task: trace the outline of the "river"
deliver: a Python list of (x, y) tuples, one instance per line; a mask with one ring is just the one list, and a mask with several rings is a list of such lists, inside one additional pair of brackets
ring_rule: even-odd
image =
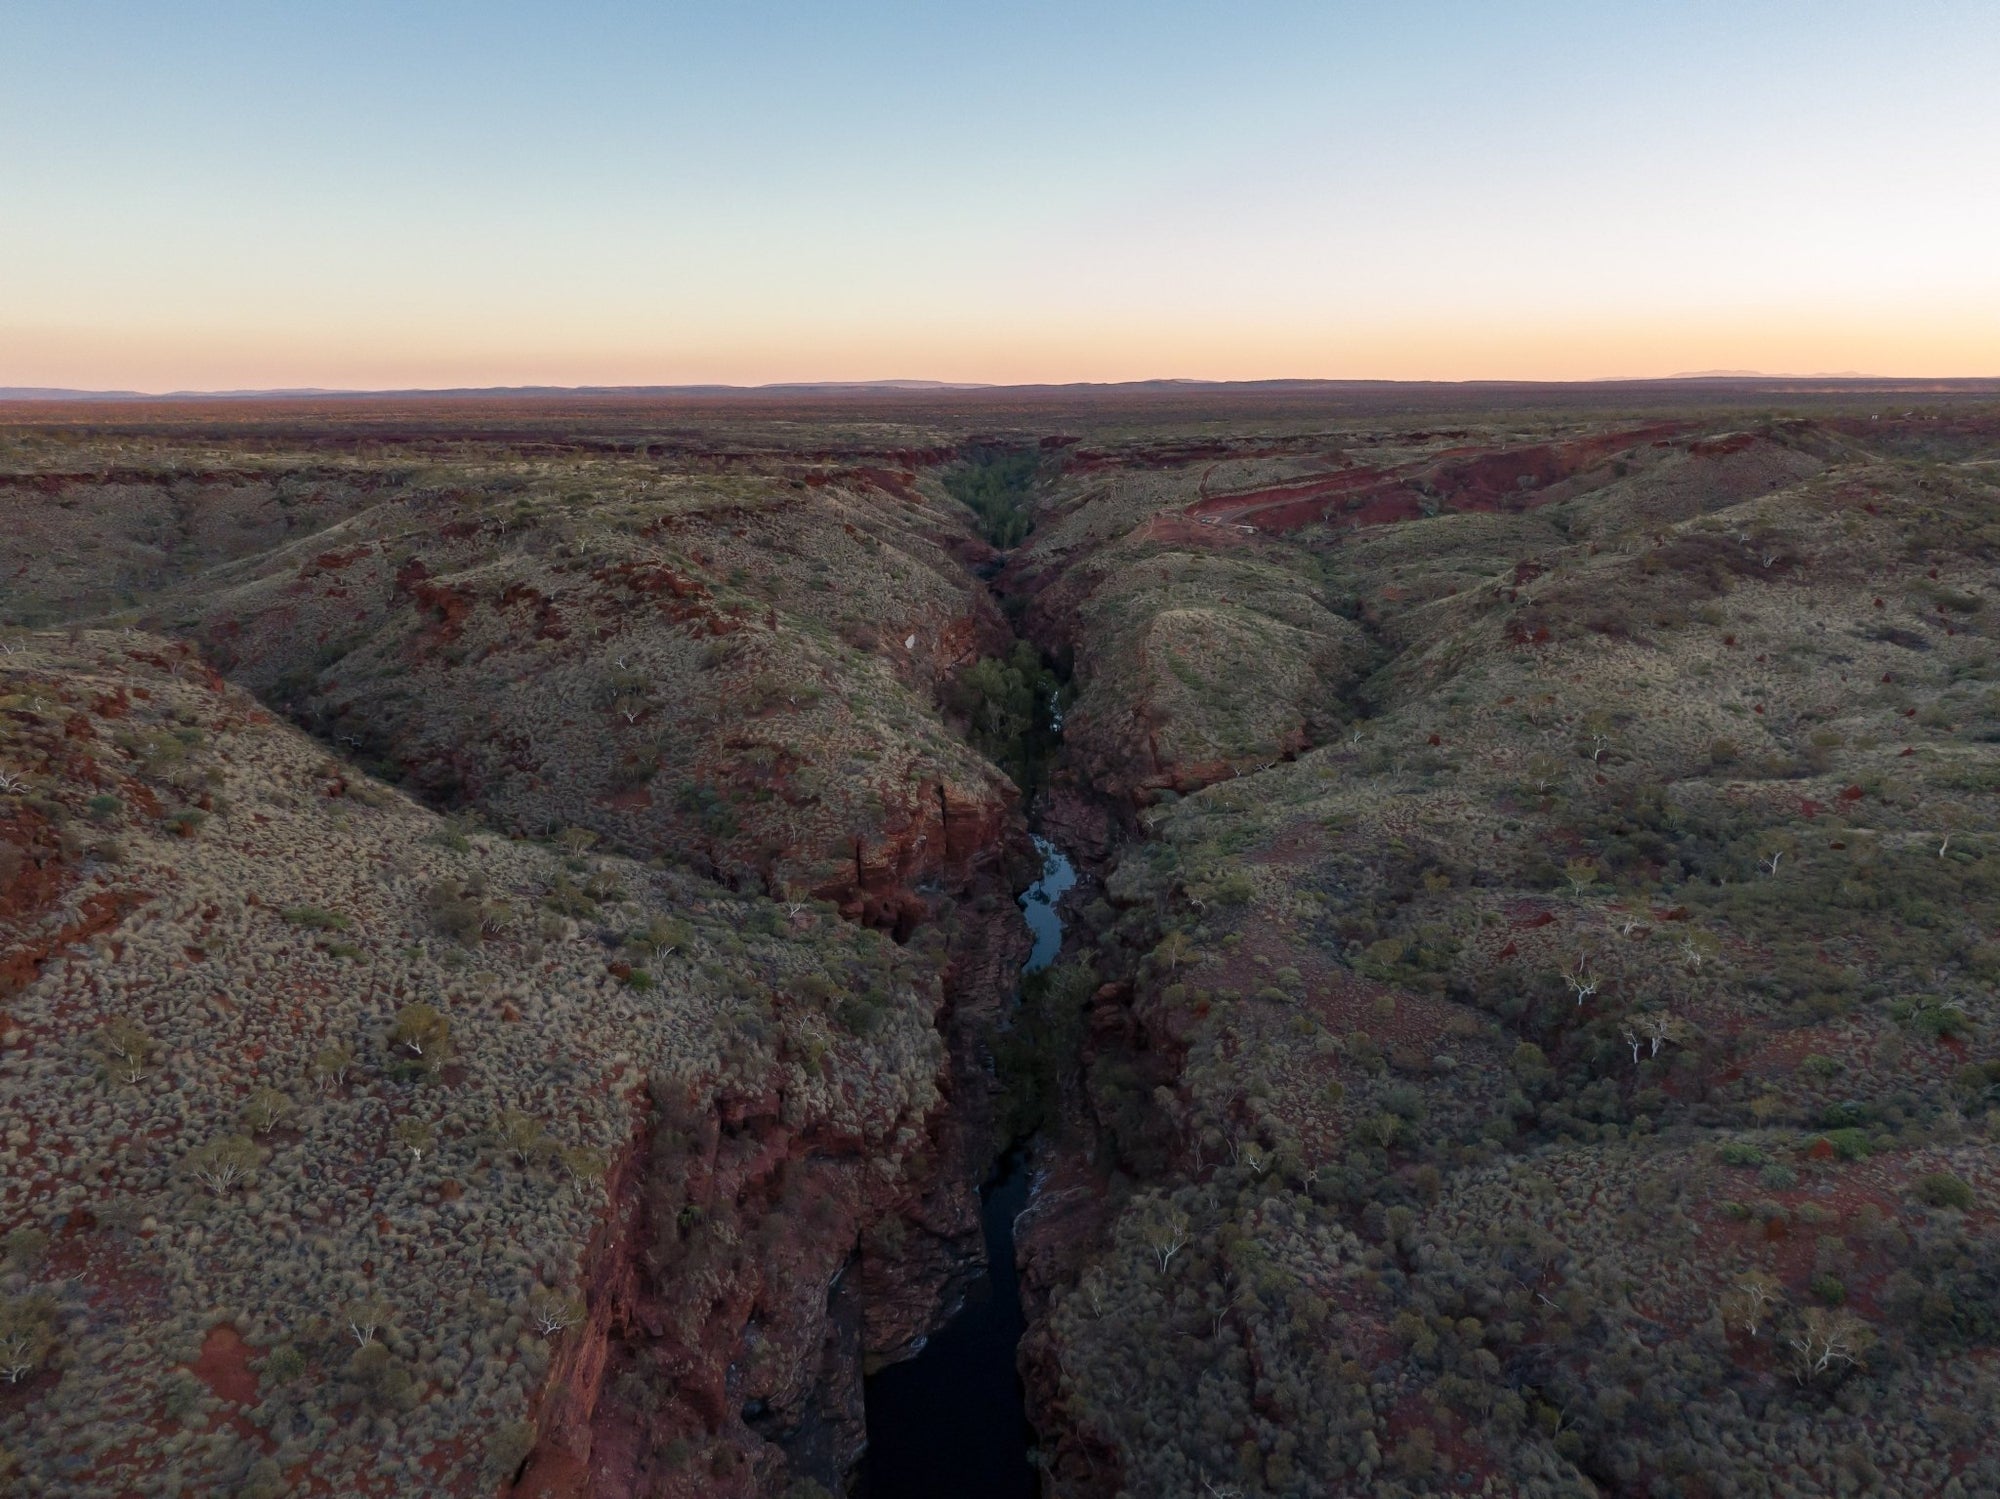
[[(987, 1270), (971, 1288), (963, 1307), (917, 1356), (868, 1377), (865, 1388), (868, 1447), (854, 1493), (867, 1499), (1035, 1499), (1040, 1486), (1028, 1456), (1035, 1436), (1026, 1418), (1016, 1350), (1025, 1327), (1015, 1262), (1013, 1225), (1027, 1203), (1031, 1183), (1023, 1145), (1009, 1151), (981, 1192)], [(1022, 972), (1031, 974), (1053, 964), (1063, 942), (1059, 897), (1076, 883), (1072, 863), (1054, 844), (1038, 836), (1033, 841), (1043, 861), (1040, 877), (1018, 898), (1034, 944)]]

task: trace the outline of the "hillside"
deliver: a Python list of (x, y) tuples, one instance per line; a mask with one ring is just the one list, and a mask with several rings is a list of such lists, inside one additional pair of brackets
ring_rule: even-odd
[[(780, 1415), (853, 1420), (858, 1390), (813, 1382), (830, 1308), (792, 1302), (796, 1284), (838, 1272), (864, 1227), (893, 1206), (938, 1234), (858, 1251), (863, 1345), (888, 1350), (920, 1333), (936, 1309), (902, 1262), (968, 1254), (964, 1188), (928, 1175), (945, 1073), (937, 975), (819, 904), (794, 911), (674, 873), (587, 852), (588, 836), (536, 846), (448, 822), (342, 766), (170, 644), (137, 634), (16, 638), (3, 664), (7, 759), (4, 1073), (10, 1324), (31, 1327), (0, 1411), (23, 1492), (492, 1492), (544, 1437), (622, 1406), (631, 1435), (612, 1461), (664, 1473), (655, 1492), (749, 1492), (768, 1465), (748, 1428), (716, 1436), (708, 1409), (733, 1359), (731, 1317), (756, 1304), (805, 1351), (774, 1346), (726, 1378)], [(818, 1231), (801, 1238), (783, 1225), (809, 1212)], [(651, 1334), (642, 1357), (629, 1344), (635, 1321)]]
[[(1730, 387), (820, 392), (792, 397), (309, 402), (29, 411), (0, 426), (0, 522), (23, 539), (0, 582), (0, 1243), (0, 1467), (25, 1494), (827, 1495), (856, 1478), (867, 1374), (935, 1334), (980, 1266), (979, 1186), (1010, 1143), (1027, 1152), (1034, 1188), (1013, 1239), (1028, 1296), (1020, 1365), (1050, 1497), (1981, 1494), (1999, 1491), (2000, 1089), (2000, 420), (1989, 393)], [(1021, 981), (1031, 829), (1077, 861), (1057, 967)]]
[[(1121, 1207), (1057, 1189), (1025, 1234), (1047, 1307), (1028, 1337), (1060, 1492), (1707, 1494), (1990, 1491), (2000, 1479), (1987, 1366), (1996, 1329), (1994, 1039), (1999, 917), (2000, 664), (1994, 646), (2000, 433), (1922, 459), (1902, 456), (1925, 429), (1699, 422), (1471, 449), (1464, 433), (1157, 465), (1138, 452), (1073, 459), (1017, 568), (1039, 639), (1076, 638), (1073, 773), (1083, 788), (1125, 799), (1146, 837), (1113, 862), (1098, 907), (1071, 1156), (1058, 1181), (1101, 1173), (1107, 1146), (1131, 1182)], [(1274, 601), (1348, 621), (1373, 652), (1308, 694), (1322, 725), (1264, 707), (1297, 692)], [(1134, 722), (1160, 725), (1158, 762), (1133, 775)], [(1196, 609), (1218, 624), (1206, 639), (1157, 626)], [(1258, 650), (1216, 649), (1226, 628), (1265, 632)], [(1151, 614), (1142, 666), (1131, 618)]]

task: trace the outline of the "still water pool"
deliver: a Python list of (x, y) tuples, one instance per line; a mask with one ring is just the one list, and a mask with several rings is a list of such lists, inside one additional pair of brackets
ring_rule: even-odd
[[(1014, 1254), (1014, 1223), (1026, 1204), (1031, 1183), (1021, 1147), (1007, 1154), (982, 1192), (982, 1219), (988, 1270), (969, 1291), (965, 1305), (916, 1357), (886, 1368), (866, 1380), (865, 1397), (869, 1445), (855, 1493), (868, 1499), (1034, 1499), (1040, 1489), (1028, 1456), (1033, 1443), (1015, 1358), (1024, 1326)], [(1053, 964), (1062, 944), (1062, 921), (1056, 903), (1077, 879), (1071, 861), (1054, 844), (1037, 836), (1043, 871), (1018, 902), (1035, 941), (1022, 972), (1031, 973)]]

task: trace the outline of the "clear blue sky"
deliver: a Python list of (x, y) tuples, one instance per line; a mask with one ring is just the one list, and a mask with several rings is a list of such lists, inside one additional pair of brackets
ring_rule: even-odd
[(1000, 380), (1185, 376), (1587, 376), (1721, 366), (2000, 374), (2000, 4), (1982, 3), (1501, 3), (969, 4), (110, 4), (13, 0), (0, 14), (0, 384), (192, 387), (917, 377)]

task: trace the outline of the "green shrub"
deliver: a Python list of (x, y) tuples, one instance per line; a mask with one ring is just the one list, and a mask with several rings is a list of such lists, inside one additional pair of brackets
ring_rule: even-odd
[(1927, 1174), (1917, 1179), (1912, 1189), (1919, 1200), (1931, 1207), (1964, 1210), (1971, 1208), (1975, 1202), (1975, 1195), (1971, 1186), (1952, 1172), (1936, 1172)]
[(346, 931), (352, 926), (351, 918), (343, 914), (328, 911), (318, 907), (308, 905), (284, 908), (281, 913), (282, 919), (291, 924), (321, 931)]
[(1830, 1130), (1820, 1137), (1830, 1144), (1840, 1158), (1849, 1161), (1865, 1159), (1871, 1154), (1872, 1146), (1866, 1131), (1859, 1128), (1850, 1127)]

